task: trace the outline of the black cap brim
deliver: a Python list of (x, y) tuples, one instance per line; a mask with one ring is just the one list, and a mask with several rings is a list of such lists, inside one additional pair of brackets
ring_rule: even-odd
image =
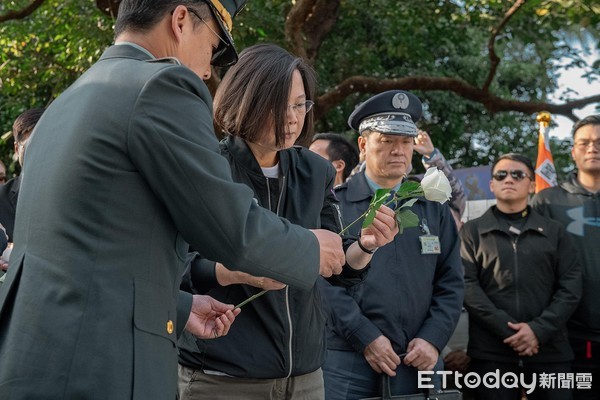
[(221, 42), (215, 53), (215, 55), (211, 61), (211, 65), (223, 67), (235, 64), (238, 60), (238, 54), (235, 48), (233, 39), (225, 25), (225, 24), (215, 7), (210, 1), (205, 1), (209, 5), (213, 14), (214, 19), (219, 25), (222, 37), (227, 43), (227, 45)]

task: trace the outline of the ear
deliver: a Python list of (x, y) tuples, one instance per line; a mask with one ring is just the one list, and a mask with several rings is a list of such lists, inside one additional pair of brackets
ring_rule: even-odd
[(535, 193), (536, 185), (535, 176), (534, 174), (533, 179), (530, 180), (530, 185), (529, 192), (530, 194), (534, 194)]
[(571, 152), (570, 152), (572, 160), (575, 160), (575, 156), (574, 154), (575, 148), (574, 145), (571, 149)]
[(489, 181), (489, 186), (490, 190), (492, 193), (493, 195), (494, 193), (494, 181), (493, 179)]
[(342, 172), (344, 172), (343, 171), (345, 167), (345, 161), (340, 159), (333, 162), (333, 165), (337, 173)]
[(178, 5), (175, 9), (170, 16), (170, 26), (175, 37), (179, 42), (182, 38), (184, 26), (187, 20), (188, 12), (187, 8), (182, 5)]
[(359, 151), (360, 153), (364, 153), (366, 145), (367, 138), (362, 136), (358, 136), (357, 142)]

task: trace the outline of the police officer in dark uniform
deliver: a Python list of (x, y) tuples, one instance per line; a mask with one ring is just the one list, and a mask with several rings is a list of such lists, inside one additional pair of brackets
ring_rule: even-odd
[[(370, 269), (363, 282), (349, 289), (327, 286), (324, 291), (330, 307), (330, 318), (328, 326), (328, 355), (324, 368), (326, 400), (379, 396), (382, 373), (391, 377), (390, 383), (393, 394), (419, 393), (417, 372), (441, 368), (439, 355), (454, 330), (461, 310), (464, 288), (456, 228), (448, 205), (419, 198), (410, 209), (418, 215), (420, 223), (418, 227), (404, 229), (392, 242), (378, 249), (363, 247), (364, 252), (373, 253)], [(357, 107), (349, 119), (349, 126), (359, 131), (358, 146), (366, 161), (366, 169), (336, 189), (344, 221), (348, 224), (358, 218), (367, 209), (375, 191), (380, 188), (399, 188), (410, 165), (417, 128), (415, 124), (422, 115), (422, 105), (419, 99), (409, 92), (394, 90), (376, 95)], [(361, 224), (350, 227), (350, 234), (357, 235)]]

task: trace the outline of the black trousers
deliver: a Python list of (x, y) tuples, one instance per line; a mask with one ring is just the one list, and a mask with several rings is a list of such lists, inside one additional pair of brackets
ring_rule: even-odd
[(576, 400), (600, 400), (600, 342), (596, 342), (585, 340), (571, 338), (570, 340), (572, 349), (575, 354), (575, 357), (572, 363), (572, 369), (574, 373), (580, 374), (585, 374), (594, 378), (591, 383), (591, 389), (581, 389), (575, 390), (573, 398)]

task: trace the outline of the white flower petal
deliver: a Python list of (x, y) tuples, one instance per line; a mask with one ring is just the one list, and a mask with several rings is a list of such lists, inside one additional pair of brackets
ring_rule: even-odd
[(434, 167), (430, 167), (426, 172), (421, 182), (425, 197), (431, 201), (436, 201), (442, 204), (449, 200), (451, 196), (451, 186), (445, 174)]

